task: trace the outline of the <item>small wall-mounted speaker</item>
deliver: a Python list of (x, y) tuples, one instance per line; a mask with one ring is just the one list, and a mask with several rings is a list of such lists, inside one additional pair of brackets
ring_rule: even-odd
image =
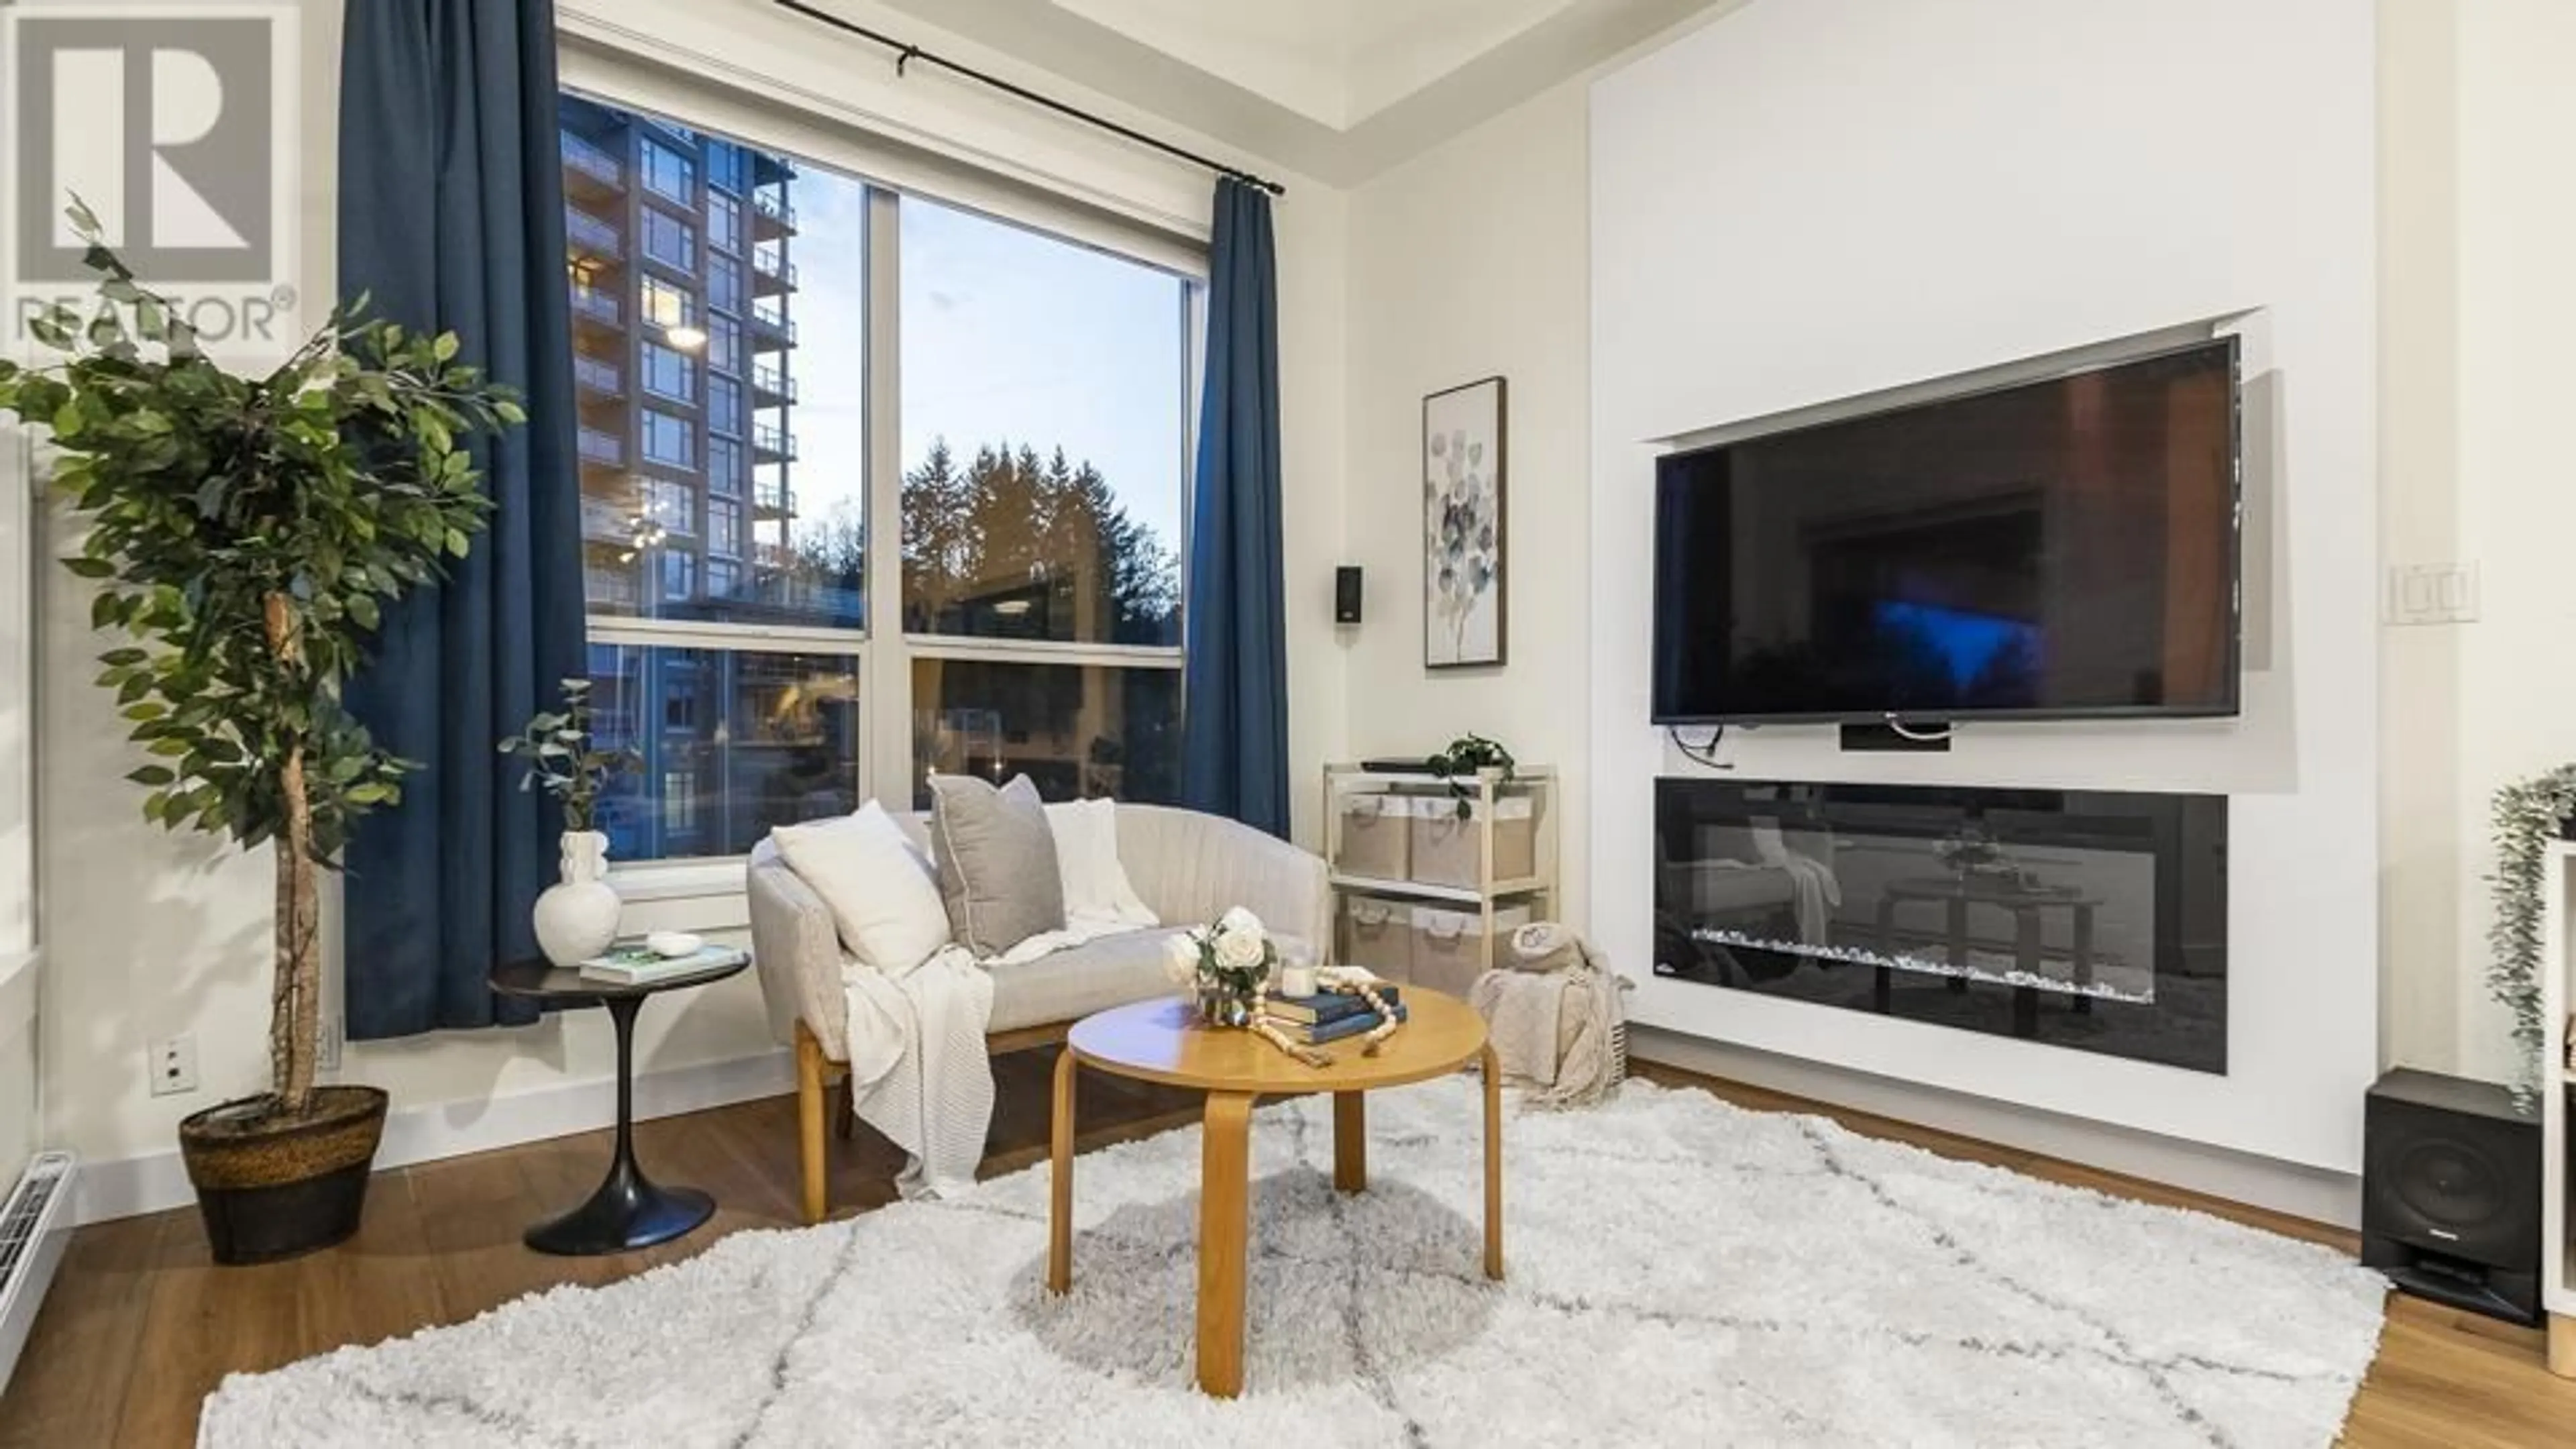
[(2436, 1301), (2528, 1325), (2539, 1322), (2542, 1180), (2541, 1130), (2536, 1113), (2518, 1109), (2506, 1088), (2409, 1069), (2389, 1071), (2370, 1091), (2366, 1102), (2362, 1261), (2383, 1271), (2401, 1289)]
[(1362, 622), (1362, 567), (1345, 565), (1337, 567), (1335, 586), (1335, 623), (1340, 624), (1356, 624)]

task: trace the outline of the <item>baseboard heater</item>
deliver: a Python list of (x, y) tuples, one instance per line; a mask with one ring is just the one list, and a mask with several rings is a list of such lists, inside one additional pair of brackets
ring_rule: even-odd
[(0, 1209), (0, 1391), (5, 1391), (75, 1227), (73, 1193), (76, 1171), (74, 1158), (68, 1153), (50, 1152), (35, 1156)]

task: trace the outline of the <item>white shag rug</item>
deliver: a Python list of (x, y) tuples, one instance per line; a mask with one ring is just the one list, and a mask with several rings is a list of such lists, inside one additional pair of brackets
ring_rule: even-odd
[(2338, 1253), (2193, 1213), (2142, 1205), (1857, 1136), (1821, 1119), (1744, 1112), (1701, 1092), (1632, 1082), (1612, 1105), (1575, 1115), (1511, 1112), (1506, 1122), (1506, 1283), (1480, 1276), (1480, 1100), (1469, 1078), (1372, 1095), (1369, 1191), (1347, 1199), (1331, 1191), (1329, 1108), (1316, 1098), (1256, 1114), (1246, 1397), (1217, 1403), (1191, 1389), (1198, 1132), (1177, 1131), (1077, 1158), (1075, 1291), (1059, 1301), (1043, 1292), (1047, 1169), (1041, 1164), (945, 1202), (902, 1204), (815, 1229), (736, 1234), (692, 1259), (603, 1289), (559, 1288), (450, 1327), (227, 1380), (204, 1404), (199, 1442), (208, 1449), (329, 1446), (1290, 1445), (1575, 1444), (2321, 1446), (2331, 1442), (2377, 1345), (2385, 1283)]

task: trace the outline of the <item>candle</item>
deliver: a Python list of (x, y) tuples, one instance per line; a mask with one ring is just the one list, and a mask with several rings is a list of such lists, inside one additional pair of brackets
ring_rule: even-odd
[(1292, 998), (1311, 996), (1317, 993), (1318, 985), (1315, 969), (1309, 965), (1290, 965), (1282, 968), (1280, 975), (1280, 994)]

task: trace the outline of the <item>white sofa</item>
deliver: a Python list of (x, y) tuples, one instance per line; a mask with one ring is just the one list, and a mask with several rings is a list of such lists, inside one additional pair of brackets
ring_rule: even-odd
[[(1119, 859), (1138, 895), (1164, 923), (1163, 928), (1105, 937), (1019, 966), (996, 967), (988, 1046), (996, 1054), (1059, 1041), (1074, 1021), (1099, 1010), (1173, 992), (1162, 965), (1162, 942), (1172, 931), (1209, 922), (1232, 905), (1249, 908), (1289, 945), (1320, 961), (1329, 943), (1330, 905), (1326, 868), (1318, 857), (1235, 821), (1179, 809), (1121, 804), (1116, 811)], [(855, 962), (840, 944), (830, 911), (764, 838), (749, 858), (747, 888), (755, 967), (774, 1034), (797, 1051), (802, 1207), (808, 1222), (820, 1222), (828, 1211), (827, 1089), (847, 1071), (845, 967)], [(928, 848), (925, 818), (907, 813), (895, 817), (916, 843)]]

